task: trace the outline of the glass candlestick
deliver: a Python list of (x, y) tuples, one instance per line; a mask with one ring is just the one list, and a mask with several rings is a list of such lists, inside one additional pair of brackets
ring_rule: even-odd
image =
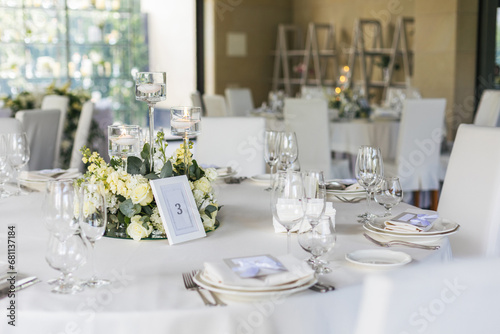
[(139, 156), (140, 152), (140, 138), (141, 128), (137, 125), (110, 125), (108, 128), (108, 153), (111, 158), (116, 157), (122, 159), (122, 164), (125, 171), (127, 171), (127, 158), (130, 156)]
[(171, 134), (177, 136), (181, 136), (184, 141), (184, 155), (185, 175), (189, 178), (188, 158), (189, 146), (188, 147), (190, 137), (194, 137), (200, 133), (201, 113), (201, 107), (172, 107), (171, 110), (171, 117), (170, 121), (171, 129)]
[(150, 152), (149, 156), (150, 170), (154, 171), (154, 161), (153, 157), (154, 153), (154, 107), (156, 103), (166, 99), (166, 72), (138, 72), (136, 78), (136, 100), (143, 101), (148, 104), (149, 112), (149, 140), (150, 146), (149, 148)]

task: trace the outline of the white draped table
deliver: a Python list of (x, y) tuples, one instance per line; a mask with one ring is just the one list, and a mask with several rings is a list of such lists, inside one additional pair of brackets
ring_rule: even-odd
[[(356, 215), (365, 210), (365, 202), (354, 204), (334, 202), (337, 213), (336, 221), (338, 237), (335, 249), (327, 257), (334, 271), (320, 279), (336, 286), (336, 291), (322, 294), (308, 290), (294, 295), (264, 301), (244, 302), (227, 300), (228, 307), (205, 307), (196, 292), (184, 290), (181, 273), (202, 267), (203, 262), (230, 257), (263, 254), (279, 255), (286, 252), (286, 235), (274, 233), (269, 203), (270, 194), (264, 190), (265, 186), (247, 180), (240, 184), (217, 184), (218, 199), (223, 206), (220, 213), (221, 225), (215, 232), (208, 233), (206, 238), (170, 246), (166, 240), (140, 241), (104, 238), (96, 243), (97, 267), (100, 275), (115, 281), (109, 286), (72, 295), (59, 295), (50, 292), (51, 287), (45, 281), (60, 275), (46, 263), (44, 254), (48, 235), (41, 219), (42, 193), (33, 193), (28, 196), (0, 199), (0, 246), (0, 261), (6, 261), (7, 225), (16, 225), (16, 257), (19, 273), (38, 276), (43, 282), (19, 292), (16, 297), (16, 328), (8, 326), (6, 315), (9, 299), (0, 300), (0, 333), (89, 333), (215, 333), (353, 333), (361, 298), (362, 277), (379, 271), (353, 265), (344, 260), (345, 254), (354, 250), (378, 248), (363, 237), (363, 228), (356, 220)], [(452, 258), (448, 238), (442, 238), (440, 250), (434, 251), (406, 248), (393, 248), (410, 254), (414, 261), (406, 266), (415, 266), (422, 262), (439, 262)], [(301, 249), (294, 235), (292, 252), (295, 256), (305, 259), (310, 255)], [(87, 265), (76, 273), (76, 277), (88, 278), (91, 266)], [(403, 211), (409, 205), (401, 204), (396, 211)]]

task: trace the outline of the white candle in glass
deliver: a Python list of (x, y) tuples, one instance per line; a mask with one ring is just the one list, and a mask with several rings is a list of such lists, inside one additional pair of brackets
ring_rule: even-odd
[(157, 84), (141, 84), (136, 88), (141, 92), (147, 94), (151, 94), (157, 92), (161, 90), (161, 85)]

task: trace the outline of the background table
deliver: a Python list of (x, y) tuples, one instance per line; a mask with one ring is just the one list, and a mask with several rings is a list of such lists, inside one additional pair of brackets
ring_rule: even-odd
[[(261, 185), (246, 179), (242, 184), (229, 185), (219, 182), (216, 188), (222, 208), (220, 213), (221, 225), (215, 232), (208, 233), (207, 237), (190, 242), (169, 246), (166, 240), (140, 241), (104, 238), (96, 243), (97, 267), (100, 275), (114, 280), (112, 285), (94, 290), (88, 289), (76, 295), (58, 295), (50, 292), (51, 287), (45, 281), (59, 275), (45, 261), (44, 254), (48, 235), (40, 218), (42, 193), (33, 193), (27, 196), (0, 199), (1, 222), (0, 227), (0, 260), (6, 259), (7, 226), (15, 223), (17, 232), (17, 255), (18, 271), (25, 274), (36, 275), (44, 281), (17, 294), (17, 325), (15, 329), (7, 325), (6, 316), (0, 323), (0, 333), (217, 333), (352, 333), (355, 326), (362, 292), (361, 282), (366, 275), (376, 272), (344, 261), (345, 254), (354, 250), (378, 248), (362, 236), (363, 228), (356, 220), (356, 215), (365, 210), (365, 203), (352, 204), (335, 202), (338, 238), (336, 248), (326, 257), (331, 261), (332, 273), (321, 278), (337, 287), (337, 291), (321, 294), (308, 290), (285, 298), (279, 295), (270, 300), (252, 302), (227, 301), (228, 307), (205, 307), (195, 292), (185, 290), (180, 274), (201, 267), (204, 261), (213, 261), (229, 257), (263, 254), (282, 254), (286, 252), (286, 235), (274, 233), (271, 217), (269, 192), (263, 191), (267, 184)], [(414, 260), (409, 266), (415, 266), (419, 263), (440, 262), (452, 258), (448, 238), (442, 238), (439, 252), (407, 248), (393, 248), (410, 254)], [(302, 250), (293, 235), (293, 254), (300, 258), (308, 258), (309, 254)], [(75, 275), (82, 278), (89, 277), (91, 266), (87, 265)], [(0, 306), (5, 315), (8, 299), (2, 299)], [(395, 212), (404, 210), (409, 205), (400, 204)]]

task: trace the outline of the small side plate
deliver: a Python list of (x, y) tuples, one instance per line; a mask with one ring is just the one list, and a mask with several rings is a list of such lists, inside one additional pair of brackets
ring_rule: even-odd
[(352, 263), (368, 267), (383, 267), (385, 268), (402, 266), (408, 263), (412, 260), (411, 256), (404, 252), (394, 251), (382, 249), (369, 249), (365, 250), (359, 250), (349, 253), (345, 255), (346, 260)]

